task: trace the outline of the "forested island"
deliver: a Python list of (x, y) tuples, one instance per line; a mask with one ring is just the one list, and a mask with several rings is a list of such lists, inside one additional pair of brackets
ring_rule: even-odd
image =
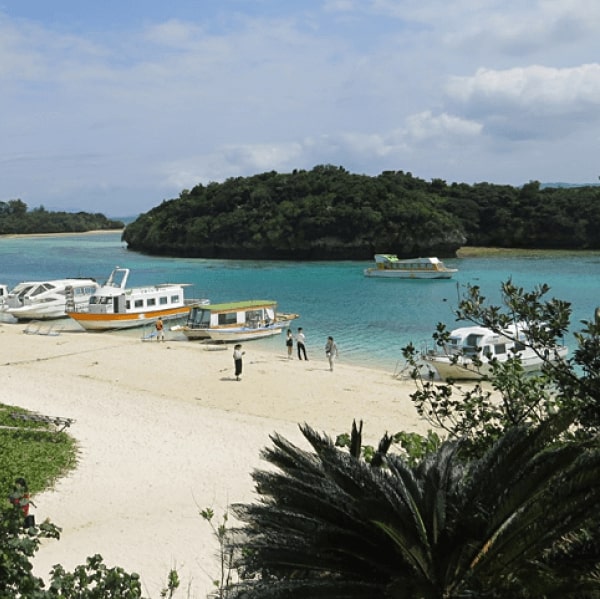
[(110, 219), (99, 213), (49, 211), (42, 207), (29, 210), (27, 204), (18, 198), (7, 202), (0, 201), (0, 234), (33, 234), (56, 233), (76, 233), (97, 230), (106, 230), (123, 229), (125, 225), (120, 221)]
[(178, 198), (164, 201), (126, 226), (122, 237), (129, 249), (155, 255), (210, 258), (311, 260), (370, 259), (377, 252), (395, 253), (403, 257), (430, 255), (450, 258), (462, 245), (536, 249), (600, 249), (600, 188), (596, 186), (543, 188), (539, 182), (533, 181), (519, 187), (486, 183), (447, 183), (441, 179), (426, 181), (401, 171), (385, 171), (377, 176), (352, 174), (341, 167), (320, 164), (311, 170), (297, 170), (283, 174), (272, 171), (248, 177), (239, 177), (182, 191)]

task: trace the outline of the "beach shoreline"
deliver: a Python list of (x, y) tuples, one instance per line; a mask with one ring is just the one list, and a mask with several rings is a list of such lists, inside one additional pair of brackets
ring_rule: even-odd
[(46, 237), (44, 238), (59, 237), (82, 236), (92, 235), (115, 234), (122, 233), (124, 229), (114, 229), (106, 230), (103, 229), (99, 230), (92, 230), (80, 232), (65, 232), (43, 233), (18, 233), (0, 234), (0, 239), (5, 238), (29, 238)]
[(243, 380), (235, 381), (231, 346), (212, 352), (197, 344), (169, 339), (163, 342), (118, 335), (63, 331), (56, 335), (24, 334), (25, 326), (0, 322), (0, 366), (4, 374), (6, 403), (48, 415), (75, 419), (69, 431), (79, 443), (79, 460), (77, 468), (35, 499), (38, 522), (48, 517), (63, 529), (61, 541), (45, 541), (35, 561), (35, 572), (44, 577), (56, 562), (70, 570), (95, 553), (101, 554), (109, 566), (118, 565), (141, 575), (147, 596), (158, 597), (170, 568), (177, 568), (190, 597), (206, 597), (217, 574), (217, 544), (207, 523), (198, 515), (202, 508), (213, 507), (217, 520), (229, 504), (255, 500), (251, 472), (266, 465), (260, 460), (261, 449), (270, 446), (269, 435), (277, 433), (303, 446), (299, 425), (304, 423), (332, 437), (350, 431), (353, 420), (364, 420), (364, 443), (376, 444), (385, 432), (425, 432), (431, 427), (417, 415), (409, 396), (416, 389), (412, 381), (400, 381), (389, 372), (347, 364), (340, 357), (331, 373), (325, 355), (309, 355), (311, 361), (288, 359), (283, 342), (279, 352), (260, 351), (251, 342), (244, 345)]

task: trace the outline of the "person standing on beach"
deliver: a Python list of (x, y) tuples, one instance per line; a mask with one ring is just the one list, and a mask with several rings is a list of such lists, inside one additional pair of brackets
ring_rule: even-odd
[(291, 329), (287, 328), (286, 339), (286, 345), (287, 349), (288, 359), (292, 359), (293, 347), (293, 335)]
[(302, 327), (299, 327), (296, 337), (298, 359), (302, 360), (301, 354), (303, 355), (305, 360), (308, 361), (305, 345), (305, 336)]
[(157, 342), (162, 340), (164, 342), (165, 339), (164, 334), (164, 327), (162, 319), (159, 317), (155, 325), (157, 338)]
[(327, 340), (325, 348), (326, 356), (328, 358), (330, 369), (330, 371), (333, 371), (334, 361), (338, 354), (337, 346), (332, 336), (329, 336)]
[(237, 343), (234, 347), (233, 356), (236, 380), (239, 381), (242, 373), (243, 364), (243, 360), (242, 356), (246, 353), (242, 349), (242, 345)]
[(28, 486), (25, 479), (20, 477), (15, 480), (12, 493), (9, 496), (10, 502), (16, 507), (21, 509), (24, 517), (28, 517), (30, 504), (31, 504)]

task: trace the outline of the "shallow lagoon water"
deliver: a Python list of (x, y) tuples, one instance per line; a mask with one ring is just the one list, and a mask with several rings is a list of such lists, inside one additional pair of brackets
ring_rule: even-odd
[[(573, 303), (572, 331), (581, 329), (580, 320), (592, 318), (596, 307), (600, 304), (600, 252), (537, 252), (501, 253), (445, 260), (446, 264), (459, 269), (453, 280), (425, 281), (376, 279), (364, 277), (363, 270), (372, 263), (353, 261), (330, 262), (246, 261), (153, 257), (129, 251), (121, 241), (119, 232), (80, 235), (11, 237), (0, 237), (0, 282), (13, 286), (24, 280), (59, 278), (69, 276), (91, 276), (103, 282), (116, 265), (131, 268), (129, 284), (133, 286), (169, 282), (189, 283), (187, 296), (207, 298), (214, 302), (248, 299), (276, 299), (282, 312), (298, 312), (302, 317), (293, 323), (293, 329), (302, 326), (306, 334), (309, 358), (324, 360), (324, 345), (328, 335), (333, 335), (339, 348), (340, 360), (394, 372), (401, 360), (401, 349), (410, 342), (420, 348), (432, 345), (431, 336), (438, 322), (444, 322), (451, 328), (457, 325), (453, 311), (468, 285), (478, 285), (489, 302), (499, 303), (501, 283), (509, 279), (527, 290), (546, 282), (551, 288), (549, 295)], [(283, 335), (248, 343), (248, 352), (253, 345), (285, 351)], [(565, 341), (572, 347), (575, 340), (570, 336)]]

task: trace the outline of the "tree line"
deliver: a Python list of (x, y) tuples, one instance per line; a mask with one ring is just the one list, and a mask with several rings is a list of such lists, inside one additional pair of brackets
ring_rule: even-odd
[(453, 256), (462, 245), (547, 249), (600, 249), (600, 236), (597, 230), (600, 219), (600, 186), (543, 188), (536, 180), (519, 187), (481, 183), (474, 184), (456, 183), (448, 184), (442, 179), (424, 180), (402, 171), (385, 171), (377, 176), (358, 175), (332, 165), (319, 165), (310, 170), (295, 170), (290, 173), (267, 172), (248, 177), (231, 178), (221, 183), (200, 184), (142, 214), (124, 230), (123, 239), (130, 249), (151, 254), (211, 258), (326, 259), (371, 259), (374, 253), (386, 252), (408, 257), (419, 255)]
[(123, 229), (124, 225), (121, 221), (109, 219), (104, 214), (81, 212), (73, 213), (61, 211), (48, 211), (42, 206), (29, 210), (27, 204), (18, 198), (7, 202), (0, 201), (0, 234), (74, 233), (95, 230)]

